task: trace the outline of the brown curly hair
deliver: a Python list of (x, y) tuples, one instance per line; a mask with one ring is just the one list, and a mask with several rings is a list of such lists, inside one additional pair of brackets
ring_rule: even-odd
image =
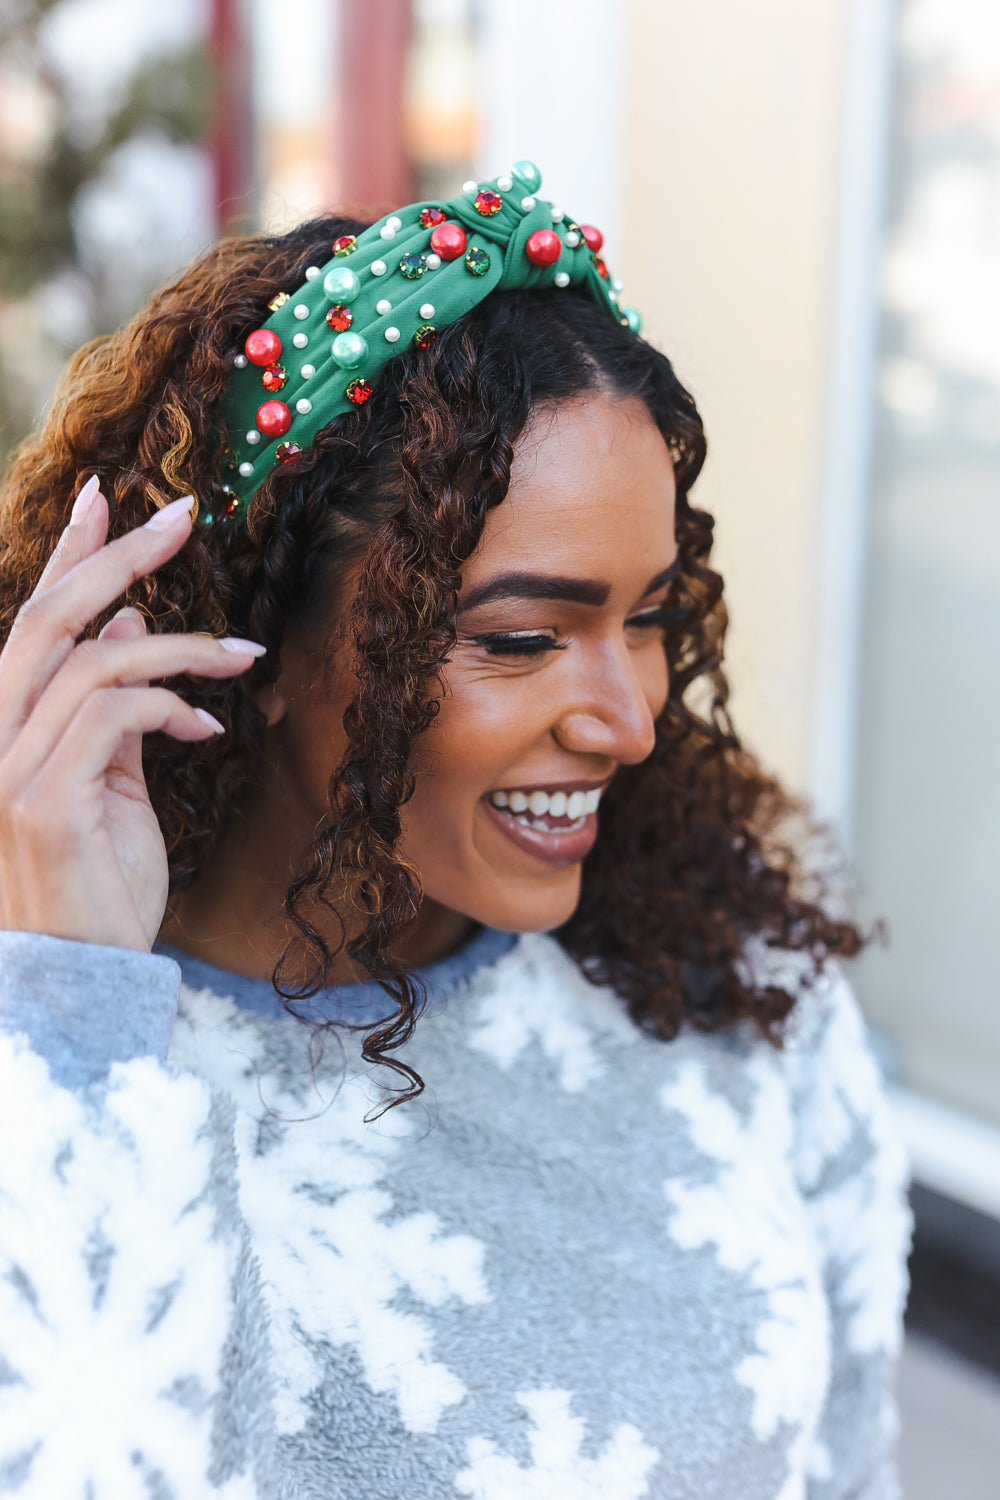
[[(181, 553), (128, 593), (154, 630), (248, 634), (268, 647), (268, 656), (244, 677), (171, 684), (224, 722), (228, 735), (192, 748), (156, 735), (144, 747), (149, 791), (167, 842), (174, 891), (191, 884), (256, 775), (265, 726), (253, 696), (278, 675), (285, 626), (343, 615), (353, 641), (357, 690), (344, 718), (349, 748), (330, 780), (329, 813), (284, 899), (290, 937), (272, 979), (289, 1010), (327, 985), (336, 955), (346, 951), (394, 999), (396, 1011), (365, 1036), (364, 1055), (400, 1075), (406, 1099), (423, 1085), (396, 1053), (411, 1034), (424, 991), (393, 950), (421, 905), (420, 875), (399, 854), (400, 810), (412, 793), (411, 750), (438, 710), (441, 670), (451, 651), (462, 566), (476, 547), (488, 511), (506, 497), (516, 441), (535, 410), (596, 389), (641, 400), (669, 446), (677, 477), (677, 536), (682, 567), (666, 637), (671, 685), (650, 758), (619, 771), (604, 800), (598, 841), (585, 863), (579, 908), (555, 936), (590, 978), (614, 986), (638, 1025), (667, 1040), (683, 1025), (711, 1032), (745, 1020), (776, 1045), (795, 997), (742, 962), (748, 939), (808, 954), (815, 975), (829, 955), (853, 956), (863, 943), (856, 925), (831, 916), (817, 877), (807, 879), (787, 827), (798, 806), (741, 745), (730, 720), (721, 661), (726, 623), (721, 577), (709, 567), (713, 519), (689, 500), (706, 453), (702, 421), (666, 357), (571, 291), (493, 294), (428, 347), (394, 357), (367, 406), (331, 422), (300, 457), (276, 469), (249, 502), (245, 524), (196, 528)], [(173, 497), (192, 491), (211, 512), (221, 506), (218, 413), (235, 355), (277, 291), (301, 285), (307, 267), (328, 260), (332, 239), (366, 226), (331, 215), (284, 235), (223, 241), (157, 293), (127, 327), (86, 346), (70, 361), (42, 429), (21, 445), (0, 498), (0, 643), (43, 570), (81, 482), (96, 471), (111, 504), (111, 534), (121, 534)], [(355, 909), (348, 921), (334, 894), (348, 889)], [(331, 912), (340, 919), (339, 945), (324, 937)]]

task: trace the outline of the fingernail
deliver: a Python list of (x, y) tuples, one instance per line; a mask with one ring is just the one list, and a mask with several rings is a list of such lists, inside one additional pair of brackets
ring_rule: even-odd
[(226, 650), (235, 654), (247, 654), (254, 657), (260, 657), (267, 653), (267, 648), (261, 644), (245, 639), (233, 637), (218, 638), (219, 644)]
[(225, 734), (225, 727), (206, 710), (199, 707), (194, 710), (196, 716), (209, 726), (215, 734)]
[(189, 495), (169, 503), (156, 511), (152, 517), (145, 523), (146, 529), (165, 530), (177, 524), (181, 517), (190, 513), (194, 504), (194, 495)]
[(91, 509), (99, 489), (99, 477), (95, 472), (85, 483), (81, 488), (75, 500), (71, 511), (70, 524), (79, 524), (84, 520)]

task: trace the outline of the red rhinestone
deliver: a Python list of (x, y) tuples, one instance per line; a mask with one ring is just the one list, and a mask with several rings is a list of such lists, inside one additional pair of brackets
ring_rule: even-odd
[(355, 405), (363, 404), (371, 397), (373, 388), (369, 380), (362, 378), (357, 378), (349, 383), (345, 393), (348, 400)]
[(490, 190), (482, 190), (475, 196), (474, 206), (480, 214), (490, 217), (498, 213), (502, 206), (502, 199), (499, 194)]
[(453, 223), (443, 223), (434, 228), (430, 237), (430, 244), (432, 251), (440, 256), (445, 261), (455, 260), (464, 254), (467, 246), (467, 236), (463, 226)]
[(241, 507), (241, 499), (235, 495), (231, 495), (223, 505), (221, 513), (224, 519), (232, 519), (238, 514)]
[(580, 226), (580, 231), (589, 249), (596, 254), (602, 248), (604, 241), (604, 237), (601, 231), (594, 226), (585, 224)]
[(287, 378), (285, 369), (280, 365), (273, 365), (264, 370), (261, 378), (264, 388), (268, 391), (274, 393), (281, 391), (286, 383)]
[(247, 338), (244, 346), (246, 355), (250, 362), (258, 366), (265, 367), (275, 365), (280, 357), (282, 350), (281, 340), (272, 330), (263, 328), (253, 331)]
[(427, 349), (437, 338), (437, 330), (433, 325), (427, 324), (422, 324), (416, 331), (413, 337), (413, 344), (419, 349)]
[(536, 266), (545, 267), (552, 265), (558, 260), (562, 250), (562, 242), (559, 235), (553, 230), (543, 228), (535, 231), (530, 235), (525, 245), (525, 253), (529, 261)]
[(285, 463), (297, 456), (302, 452), (301, 447), (297, 444), (291, 441), (287, 441), (280, 444), (275, 451), (275, 457), (278, 462)]
[(256, 424), (262, 435), (270, 439), (282, 436), (288, 431), (292, 421), (292, 415), (288, 406), (283, 401), (271, 400), (263, 403), (258, 409), (256, 415)]
[(444, 210), (439, 207), (427, 207), (422, 210), (420, 214), (419, 219), (421, 226), (425, 228), (431, 228), (446, 221), (447, 216)]
[(332, 247), (334, 256), (339, 257), (343, 257), (349, 255), (354, 252), (357, 246), (357, 240), (355, 236), (350, 234), (340, 236), (334, 240)]
[(609, 279), (609, 272), (605, 261), (599, 256), (594, 256), (594, 264), (597, 271), (601, 278), (605, 280)]
[(332, 305), (326, 314), (326, 321), (331, 330), (339, 333), (349, 329), (353, 321), (353, 314), (350, 308), (344, 304), (337, 304)]

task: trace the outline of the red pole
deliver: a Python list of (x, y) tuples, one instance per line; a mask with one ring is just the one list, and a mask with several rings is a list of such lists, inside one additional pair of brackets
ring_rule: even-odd
[(413, 198), (415, 177), (405, 149), (403, 99), (407, 56), (412, 33), (411, 0), (340, 0), (340, 173), (344, 206), (370, 209), (400, 206)]

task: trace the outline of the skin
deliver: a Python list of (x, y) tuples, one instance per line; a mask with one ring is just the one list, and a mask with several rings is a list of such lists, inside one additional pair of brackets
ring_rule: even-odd
[[(606, 785), (619, 767), (648, 757), (669, 684), (657, 609), (669, 592), (661, 576), (675, 562), (673, 469), (665, 443), (641, 403), (594, 394), (538, 414), (519, 443), (509, 497), (488, 519), (480, 546), (463, 571), (457, 647), (447, 668), (441, 715), (417, 748), (417, 791), (404, 811), (403, 851), (421, 873), (426, 900), (400, 952), (412, 963), (428, 963), (459, 946), (475, 921), (512, 930), (545, 930), (567, 920), (579, 899), (582, 857), (543, 857), (511, 836), (488, 793), (519, 788), (571, 789)], [(148, 950), (161, 927), (166, 900), (166, 852), (141, 777), (141, 734), (157, 728), (179, 739), (205, 739), (219, 728), (151, 680), (178, 672), (223, 676), (247, 669), (258, 647), (195, 636), (148, 637), (136, 613), (121, 610), (96, 643), (73, 644), (85, 625), (141, 574), (152, 571), (183, 545), (192, 523), (181, 505), (161, 528), (145, 527), (106, 545), (107, 506), (97, 492), (70, 526), (0, 657), (0, 927)], [(324, 813), (329, 777), (343, 750), (342, 716), (352, 685), (330, 654), (335, 628), (293, 636), (282, 651), (282, 677), (260, 700), (270, 726), (261, 782), (193, 887), (178, 899), (162, 928), (164, 938), (186, 951), (252, 977), (268, 977), (286, 939), (279, 913), (288, 874)], [(495, 588), (501, 576), (525, 572), (546, 577), (544, 599)], [(524, 633), (543, 647), (526, 655)], [(498, 636), (518, 652), (498, 654)], [(334, 978), (355, 977), (348, 963)], [(491, 584), (493, 597), (472, 603)]]
[[(512, 842), (487, 797), (497, 789), (606, 786), (619, 766), (641, 762), (654, 748), (654, 722), (666, 700), (669, 679), (656, 609), (666, 599), (669, 584), (649, 585), (675, 562), (673, 469), (665, 443), (642, 404), (599, 394), (538, 414), (519, 444), (508, 498), (488, 517), (481, 544), (463, 571), (457, 647), (445, 673), (446, 694), (438, 718), (417, 749), (417, 788), (403, 815), (403, 851), (420, 871), (426, 899), (403, 952), (412, 963), (427, 963), (460, 945), (474, 921), (508, 930), (547, 930), (567, 920), (578, 902), (582, 870), (579, 856), (558, 864)], [(281, 938), (272, 918), (285, 887), (290, 847), (302, 847), (323, 815), (330, 772), (344, 750), (342, 716), (352, 688), (349, 679), (321, 690), (324, 638), (305, 634), (287, 642), (282, 676), (262, 704), (271, 721), (268, 775), (251, 811), (192, 890), (182, 897), (164, 935), (178, 946), (235, 971), (269, 977)], [(463, 603), (513, 571), (588, 583), (592, 601), (505, 596), (468, 607)], [(476, 638), (514, 632), (567, 649), (499, 656)]]

